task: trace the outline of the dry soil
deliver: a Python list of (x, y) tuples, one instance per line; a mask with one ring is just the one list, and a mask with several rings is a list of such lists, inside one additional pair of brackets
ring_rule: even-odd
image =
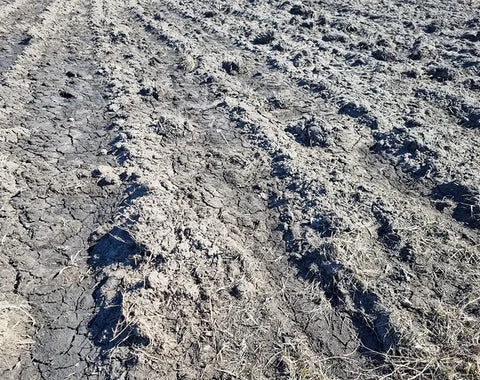
[(480, 379), (480, 3), (475, 0), (315, 0), (297, 1), (70, 0), (0, 0), (0, 379)]

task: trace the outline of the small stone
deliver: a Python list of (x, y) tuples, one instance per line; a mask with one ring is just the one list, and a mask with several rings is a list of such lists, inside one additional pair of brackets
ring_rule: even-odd
[(152, 271), (146, 278), (146, 284), (147, 288), (150, 288), (162, 292), (167, 290), (168, 288), (169, 281), (166, 276), (156, 271)]
[(196, 65), (195, 59), (190, 55), (186, 55), (182, 60), (180, 64), (180, 68), (184, 71), (188, 73), (193, 71), (195, 69)]

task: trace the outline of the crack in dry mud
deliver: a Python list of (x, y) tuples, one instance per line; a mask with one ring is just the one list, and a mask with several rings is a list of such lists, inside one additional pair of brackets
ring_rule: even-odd
[(0, 0), (0, 289), (0, 377), (18, 379), (112, 378), (116, 379), (351, 378), (480, 378), (479, 252), (480, 204), (479, 186), (479, 7), (465, 2), (280, 1), (227, 3), (129, 0), (60, 1)]

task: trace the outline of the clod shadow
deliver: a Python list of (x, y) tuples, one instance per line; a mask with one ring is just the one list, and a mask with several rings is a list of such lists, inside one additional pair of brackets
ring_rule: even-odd
[[(335, 248), (332, 244), (326, 241), (318, 248), (313, 248), (300, 236), (296, 236), (290, 227), (292, 220), (288, 210), (288, 200), (275, 194), (271, 194), (268, 201), (269, 208), (277, 208), (280, 213), (278, 231), (282, 231), (286, 250), (289, 255), (289, 261), (298, 271), (298, 276), (305, 280), (319, 284), (333, 307), (341, 312), (349, 315), (358, 334), (360, 340), (364, 348), (362, 353), (380, 364), (383, 360), (383, 354), (388, 352), (394, 348), (398, 339), (398, 335), (391, 322), (389, 314), (381, 305), (379, 297), (372, 291), (366, 289), (344, 265), (338, 261)], [(334, 215), (325, 215), (319, 212), (311, 221), (301, 227), (317, 232), (321, 238), (330, 238), (337, 232), (338, 226)], [(288, 157), (276, 151), (272, 156), (272, 164), (274, 175), (279, 178), (292, 178), (292, 184), (288, 187), (302, 196), (304, 190), (302, 186), (291, 186), (297, 179), (286, 163)], [(322, 194), (322, 189), (318, 189), (318, 194)], [(354, 308), (345, 306), (353, 304)]]
[(149, 340), (140, 333), (138, 326), (134, 325), (126, 325), (123, 313), (123, 295), (119, 291), (112, 299), (108, 299), (100, 294), (100, 288), (93, 294), (96, 300), (100, 299), (99, 311), (89, 325), (89, 329), (95, 345), (101, 348), (103, 354), (114, 347), (121, 346), (144, 346), (149, 344)]
[[(308, 251), (300, 258), (293, 257), (289, 260), (298, 270), (298, 276), (305, 280), (320, 284), (331, 304), (335, 309), (343, 311), (347, 300), (353, 301), (355, 309), (348, 311), (363, 347), (363, 353), (376, 361), (382, 362), (382, 354), (393, 349), (398, 338), (392, 326), (389, 314), (380, 305), (380, 301), (377, 295), (371, 291), (365, 290), (362, 285), (353, 279), (349, 280), (351, 283), (348, 287), (343, 280), (348, 271), (343, 264), (335, 260), (333, 249), (329, 243), (320, 248)], [(296, 247), (295, 243), (287, 241), (287, 247)]]
[(368, 110), (364, 106), (351, 102), (342, 105), (338, 111), (339, 115), (346, 115), (353, 118), (357, 120), (371, 129), (374, 130), (378, 129), (378, 121), (374, 116), (370, 115)]
[(452, 215), (456, 220), (465, 224), (471, 228), (480, 229), (480, 194), (465, 186), (454, 182), (437, 185), (432, 191), (431, 196), (434, 200), (439, 200), (448, 199), (452, 200), (457, 204)]
[(137, 266), (137, 262), (135, 258), (143, 255), (144, 249), (133, 240), (128, 232), (115, 226), (109, 233), (105, 235), (89, 250), (90, 256), (88, 262), (91, 267), (96, 270), (115, 264), (121, 264), (125, 266), (133, 267)]
[(109, 143), (110, 148), (109, 150), (109, 154), (113, 155), (116, 159), (117, 162), (121, 165), (122, 165), (129, 160), (130, 160), (131, 156), (130, 152), (126, 147), (123, 143), (122, 145), (123, 140), (121, 136), (119, 136)]
[[(126, 322), (123, 307), (123, 297), (121, 280), (104, 276), (96, 288), (93, 295), (98, 312), (89, 324), (89, 330), (95, 345), (100, 347), (100, 355), (102, 359), (106, 358), (110, 349), (119, 346), (143, 346), (149, 344), (149, 339), (142, 335), (137, 325)], [(92, 269), (99, 273), (104, 268), (114, 266), (130, 267), (135, 268), (139, 265), (141, 257), (145, 254), (145, 248), (134, 241), (128, 232), (118, 227), (114, 227), (109, 233), (105, 235), (89, 250), (90, 256), (88, 263)]]

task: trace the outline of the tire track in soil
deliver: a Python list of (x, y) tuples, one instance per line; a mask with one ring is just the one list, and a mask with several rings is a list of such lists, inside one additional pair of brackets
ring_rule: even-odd
[(54, 0), (44, 0), (42, 1), (31, 1), (15, 8), (10, 11), (3, 9), (1, 16), (6, 19), (8, 15), (8, 21), (0, 20), (0, 75), (12, 65), (16, 59), (30, 43), (33, 37), (29, 31), (42, 14)]
[[(19, 125), (15, 125), (17, 115), (21, 115), (22, 107), (31, 100), (30, 87), (37, 79), (28, 76), (28, 69), (35, 66), (44, 55), (45, 50), (49, 45), (51, 37), (64, 32), (65, 18), (71, 13), (72, 9), (64, 7), (64, 3), (59, 0), (55, 0), (46, 8), (42, 14), (42, 20), (32, 26), (29, 30), (32, 36), (32, 40), (17, 57), (14, 63), (8, 70), (3, 73), (2, 84), (0, 95), (1, 105), (3, 109), (0, 115), (2, 125), (2, 129), (4, 133), (2, 137), (3, 141), (13, 141), (20, 135), (28, 135), (29, 131)], [(57, 18), (64, 22), (54, 22)], [(15, 87), (15, 91), (10, 90)], [(13, 124), (16, 128), (11, 128)]]
[[(42, 23), (35, 29), (40, 41), (29, 44), (27, 54), (22, 56), (6, 75), (7, 86), (2, 86), (2, 130), (8, 129), (14, 137), (5, 139), (0, 145), (16, 178), (2, 210), (1, 229), (3, 239), (1, 249), (4, 262), (15, 281), (9, 286), (9, 292), (24, 297), (32, 307), (31, 312), (35, 319), (35, 344), (30, 352), (23, 355), (19, 364), (3, 373), (2, 378), (52, 379), (79, 378), (97, 378), (99, 369), (96, 360), (100, 350), (90, 338), (89, 323), (95, 314), (97, 306), (93, 297), (96, 285), (88, 260), (89, 239), (94, 231), (113, 218), (122, 200), (121, 172), (115, 171), (116, 159), (106, 153), (114, 136), (106, 129), (110, 123), (105, 111), (106, 105), (102, 79), (97, 73), (96, 62), (92, 60), (94, 53), (93, 35), (88, 23), (87, 10), (77, 2), (70, 2), (68, 9), (63, 9), (63, 2), (54, 2), (50, 7)], [(92, 178), (92, 172), (99, 167), (109, 171), (107, 177), (103, 171), (98, 178)], [(54, 30), (61, 36), (44, 41)], [(17, 91), (16, 95), (7, 98), (8, 91)]]

